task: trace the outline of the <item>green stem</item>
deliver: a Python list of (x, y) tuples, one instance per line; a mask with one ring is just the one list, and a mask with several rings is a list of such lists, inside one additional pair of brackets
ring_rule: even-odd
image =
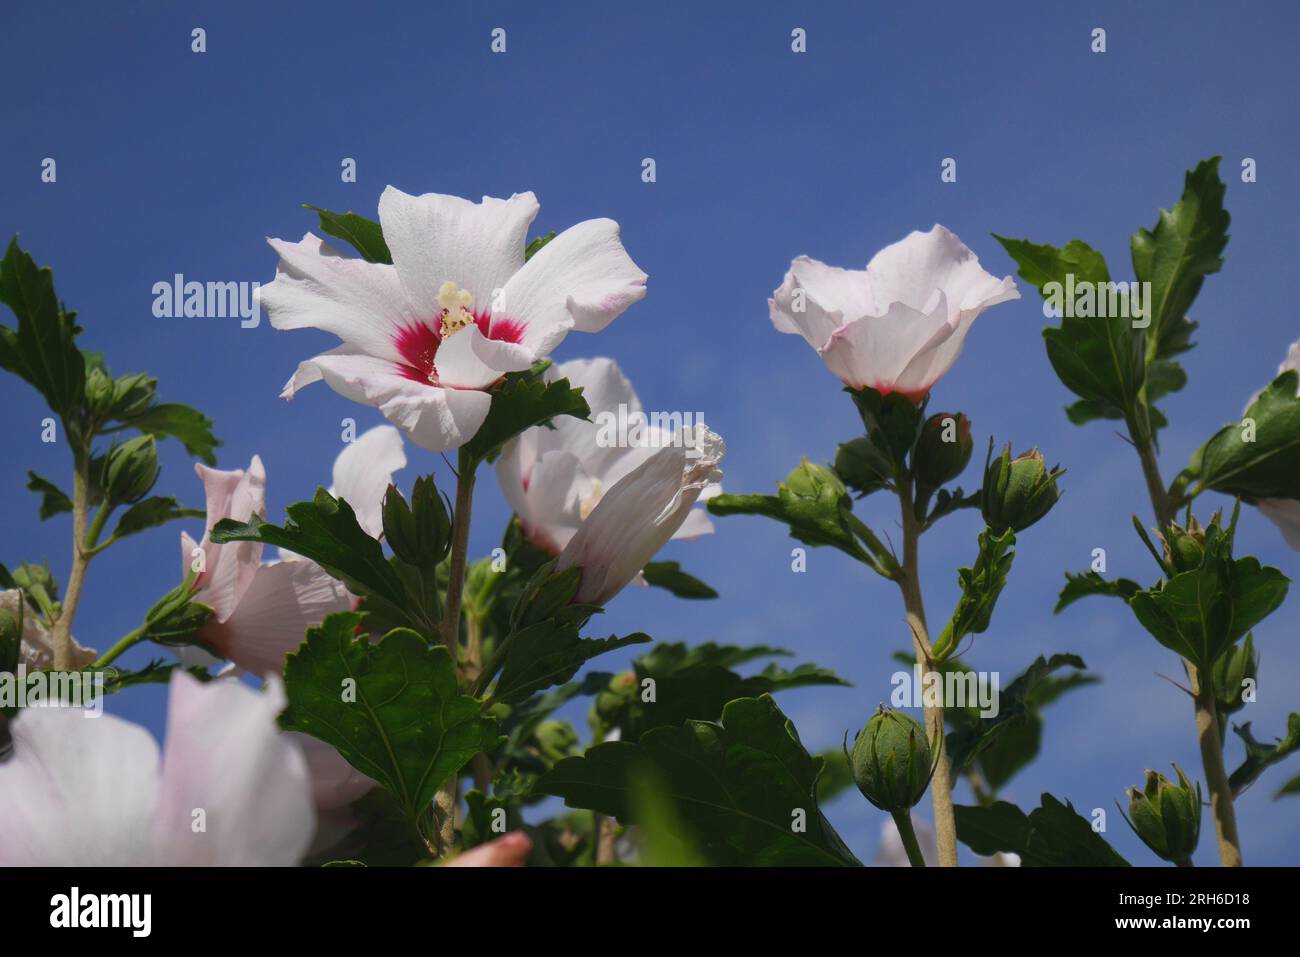
[[(898, 489), (903, 529), (904, 551), (900, 582), (917, 660), (923, 676), (937, 670), (929, 639), (919, 575), (918, 545), (921, 528), (914, 514), (911, 477), (902, 477)], [(946, 749), (944, 715), (943, 706), (926, 704), (924, 710), (926, 733), (935, 750), (935, 769), (930, 784), (939, 864), (943, 867), (958, 867), (956, 827), (952, 795), (951, 769)]]
[(910, 810), (894, 810), (891, 814), (898, 830), (909, 861), (913, 867), (926, 867), (925, 861), (911, 820)]
[(91, 668), (95, 670), (101, 669), (111, 663), (127, 650), (144, 639), (148, 629), (148, 625), (143, 625), (121, 638), (94, 662)]
[(84, 583), (89, 558), (83, 550), (86, 538), (89, 492), (88, 472), (89, 468), (89, 456), (84, 454), (78, 456), (74, 466), (73, 487), (73, 542), (71, 567), (60, 614), (53, 624), (50, 633), (54, 671), (67, 671), (72, 669), (72, 639), (71, 632)]
[[(1221, 866), (1241, 866), (1242, 862), (1232, 791), (1223, 761), (1222, 744), (1211, 677), (1202, 675), (1194, 664), (1185, 661), (1195, 704), (1195, 721), (1203, 768), (1210, 796)], [(1130, 435), (1138, 452), (1151, 503), (1159, 530), (1164, 534), (1174, 519), (1176, 506), (1166, 491), (1160, 472), (1153, 442), (1148, 433), (1136, 428), (1131, 416), (1128, 423)]]

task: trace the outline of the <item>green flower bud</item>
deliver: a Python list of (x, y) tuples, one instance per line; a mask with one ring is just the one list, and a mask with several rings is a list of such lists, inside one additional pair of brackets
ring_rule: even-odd
[(100, 419), (107, 417), (112, 410), (114, 402), (114, 383), (110, 376), (99, 366), (89, 366), (86, 371), (85, 388), (85, 397), (86, 407), (93, 418)]
[(848, 756), (854, 780), (862, 794), (875, 806), (886, 811), (905, 811), (915, 805), (926, 792), (934, 767), (931, 750), (922, 726), (908, 715), (881, 707), (857, 736), (851, 752)]
[(450, 547), (451, 520), (448, 507), (436, 488), (432, 475), (415, 479), (410, 507), (395, 486), (390, 484), (383, 501), (382, 510), (383, 531), (389, 545), (400, 560), (415, 567), (433, 568), (445, 558)]
[(1246, 703), (1243, 697), (1248, 681), (1253, 688), (1257, 678), (1259, 659), (1253, 644), (1253, 635), (1249, 633), (1241, 644), (1230, 647), (1217, 661), (1213, 670), (1214, 687), (1216, 691), (1217, 713), (1221, 715), (1232, 714), (1242, 709)]
[(579, 741), (577, 731), (566, 721), (549, 719), (540, 723), (534, 733), (540, 755), (551, 765), (568, 756)]
[(1009, 443), (1000, 456), (986, 465), (982, 497), (982, 511), (985, 522), (998, 535), (1009, 529), (1019, 532), (1035, 523), (1049, 512), (1061, 495), (1055, 480), (1065, 472), (1057, 467), (1047, 469), (1041, 452), (1036, 448), (1013, 459)]
[(831, 502), (838, 502), (848, 494), (845, 485), (834, 472), (822, 466), (814, 464), (805, 458), (797, 468), (791, 472), (784, 482), (783, 489), (788, 494), (797, 498)]
[(111, 412), (114, 417), (125, 419), (141, 414), (152, 404), (156, 391), (157, 380), (142, 373), (135, 373), (120, 377), (113, 382), (113, 392)]
[(920, 437), (913, 453), (913, 471), (920, 486), (924, 488), (936, 489), (959, 476), (969, 463), (973, 449), (970, 422), (962, 413), (939, 413), (930, 417), (923, 426)]
[(885, 487), (892, 477), (893, 467), (886, 456), (866, 437), (859, 437), (842, 444), (838, 448), (833, 467), (836, 475), (858, 496), (864, 496)]
[(1155, 771), (1147, 770), (1145, 786), (1141, 789), (1128, 788), (1129, 806), (1128, 822), (1140, 839), (1156, 854), (1163, 859), (1184, 866), (1188, 865), (1199, 839), (1202, 802), (1200, 786), (1194, 788), (1175, 763), (1178, 780), (1176, 785)]
[(599, 692), (596, 697), (593, 708), (596, 715), (608, 722), (615, 720), (632, 698), (637, 685), (635, 673), (628, 671), (615, 675), (610, 681), (606, 690)]
[(115, 504), (131, 504), (143, 498), (152, 488), (158, 478), (159, 468), (155, 438), (151, 435), (139, 436), (111, 449), (105, 458), (103, 468), (102, 485), (107, 499)]
[(1186, 529), (1175, 523), (1171, 524), (1163, 535), (1165, 557), (1177, 573), (1200, 568), (1204, 559), (1206, 538), (1204, 529), (1192, 515)]

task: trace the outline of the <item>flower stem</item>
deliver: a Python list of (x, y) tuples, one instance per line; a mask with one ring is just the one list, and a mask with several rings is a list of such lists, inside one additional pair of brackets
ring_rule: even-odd
[(73, 485), (73, 541), (71, 569), (60, 612), (50, 631), (50, 638), (53, 655), (53, 668), (57, 671), (66, 671), (72, 668), (72, 628), (84, 583), (89, 557), (85, 553), (89, 499), (89, 455), (78, 455), (74, 466)]
[(112, 662), (128, 649), (143, 639), (148, 629), (148, 625), (143, 625), (121, 638), (93, 663), (92, 669), (97, 670), (106, 666)]
[[(1195, 703), (1195, 720), (1203, 767), (1210, 796), (1221, 866), (1242, 866), (1242, 861), (1232, 791), (1223, 761), (1223, 745), (1219, 730), (1212, 680), (1204, 680), (1197, 667), (1190, 662), (1185, 662)], [(1158, 528), (1163, 535), (1175, 516), (1175, 507), (1166, 490), (1161, 476), (1153, 442), (1144, 430), (1138, 430), (1133, 421), (1128, 421), (1129, 433), (1137, 448)]]
[[(465, 579), (475, 471), (479, 462), (463, 449), (459, 452), (456, 497), (454, 508), (447, 592), (440, 626), (442, 643), (450, 655), (454, 666), (458, 664), (461, 608)], [(445, 856), (453, 850), (455, 839), (455, 816), (459, 795), (459, 774), (453, 774), (451, 778), (435, 795), (435, 818), (437, 823), (439, 852)]]
[(925, 861), (911, 820), (910, 810), (893, 810), (891, 814), (898, 830), (909, 861), (913, 867), (926, 867)]
[[(903, 530), (903, 564), (900, 585), (918, 663), (924, 676), (936, 670), (928, 634), (918, 569), (918, 549), (921, 527), (914, 514), (912, 479), (906, 476), (898, 484)], [(958, 867), (956, 828), (953, 808), (951, 770), (945, 744), (944, 707), (926, 703), (924, 707), (925, 729), (934, 749), (935, 767), (930, 786), (934, 816), (939, 865), (943, 867)]]

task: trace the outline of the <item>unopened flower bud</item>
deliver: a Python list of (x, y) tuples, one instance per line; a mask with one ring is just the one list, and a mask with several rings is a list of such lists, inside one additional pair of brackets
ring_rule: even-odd
[(391, 483), (383, 500), (382, 515), (384, 535), (395, 555), (402, 561), (415, 567), (432, 568), (444, 559), (450, 547), (451, 520), (445, 503), (437, 490), (432, 476), (416, 478), (412, 492), (411, 506)]
[(1179, 779), (1176, 785), (1155, 771), (1147, 770), (1143, 789), (1129, 788), (1129, 823), (1141, 840), (1162, 859), (1187, 867), (1199, 841), (1202, 802), (1199, 784), (1194, 788), (1178, 766), (1173, 765)]
[(881, 707), (856, 737), (849, 759), (854, 780), (862, 794), (876, 807), (889, 811), (905, 811), (915, 805), (926, 792), (934, 766), (930, 747), (922, 726), (908, 715)]
[(1192, 515), (1186, 528), (1172, 522), (1163, 534), (1165, 557), (1176, 572), (1184, 572), (1198, 568), (1203, 564), (1206, 538), (1204, 529)]
[(961, 413), (939, 413), (930, 417), (924, 424), (913, 455), (913, 469), (918, 485), (924, 488), (935, 489), (956, 478), (964, 471), (972, 455), (973, 445), (969, 420)]
[(982, 496), (982, 511), (985, 522), (999, 536), (1008, 529), (1018, 532), (1032, 525), (1049, 512), (1061, 495), (1055, 480), (1065, 472), (1056, 466), (1049, 470), (1041, 453), (1037, 448), (1012, 459), (1009, 443), (998, 458), (994, 459), (986, 466)]
[(1217, 700), (1217, 714), (1225, 715), (1237, 712), (1246, 705), (1245, 690), (1256, 683), (1259, 659), (1253, 643), (1253, 635), (1249, 632), (1244, 641), (1229, 648), (1217, 661), (1213, 670), (1213, 677)]
[(155, 438), (151, 435), (139, 436), (111, 449), (105, 458), (102, 482), (106, 497), (115, 504), (131, 504), (144, 497), (152, 488), (158, 478), (159, 468)]

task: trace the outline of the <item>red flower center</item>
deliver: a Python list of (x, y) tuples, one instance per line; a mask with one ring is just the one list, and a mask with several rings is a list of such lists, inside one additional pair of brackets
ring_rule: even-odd
[[(435, 364), (436, 354), (444, 337), (441, 330), (443, 316), (439, 315), (430, 320), (404, 327), (394, 336), (394, 344), (403, 361), (397, 364), (399, 373), (410, 380), (432, 385), (439, 385)], [(524, 333), (524, 327), (518, 320), (503, 316), (493, 317), (490, 313), (474, 311), (473, 322), (487, 339), (512, 343), (521, 343)]]

